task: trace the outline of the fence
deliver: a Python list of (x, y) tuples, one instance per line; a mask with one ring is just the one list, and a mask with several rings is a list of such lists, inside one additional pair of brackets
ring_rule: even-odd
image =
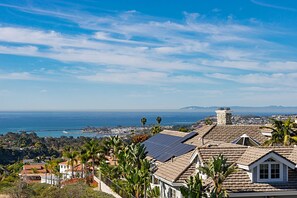
[(123, 198), (136, 198), (131, 194), (126, 192), (126, 191), (116, 184), (111, 180), (108, 178), (104, 176), (101, 176), (101, 181), (103, 182), (115, 192)]

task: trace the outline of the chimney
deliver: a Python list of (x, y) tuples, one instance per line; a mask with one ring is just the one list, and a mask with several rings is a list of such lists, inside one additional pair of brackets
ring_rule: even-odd
[(231, 116), (232, 118), (231, 110), (228, 106), (227, 108), (218, 108), (220, 109), (216, 110), (217, 118), (217, 124), (220, 125), (232, 125)]

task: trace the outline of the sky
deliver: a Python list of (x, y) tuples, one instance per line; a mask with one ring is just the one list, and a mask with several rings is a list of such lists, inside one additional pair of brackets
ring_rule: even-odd
[(176, 109), (190, 105), (203, 106), (262, 106), (273, 105), (296, 106), (297, 90), (297, 1), (265, 0), (169, 0), (81, 0), (0, 0), (0, 111), (19, 110), (87, 110), (118, 109)]

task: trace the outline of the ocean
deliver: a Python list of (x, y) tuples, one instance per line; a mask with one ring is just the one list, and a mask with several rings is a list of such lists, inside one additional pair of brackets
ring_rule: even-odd
[[(95, 127), (108, 127), (131, 126), (139, 127), (141, 124), (140, 120), (142, 117), (146, 117), (147, 121), (146, 125), (151, 125), (156, 124), (156, 117), (160, 116), (162, 119), (161, 125), (180, 125), (191, 124), (206, 117), (215, 115), (215, 112), (179, 111), (171, 111), (165, 112), (161, 111), (145, 112), (125, 112), (103, 111), (101, 112), (0, 112), (0, 135), (9, 132), (32, 131), (36, 132), (38, 136), (45, 137), (52, 136), (50, 137), (71, 136), (75, 137), (82, 136), (96, 136), (92, 133), (83, 133), (79, 130), (88, 126)], [(271, 113), (263, 113), (253, 113), (253, 115), (268, 116), (273, 114)], [(237, 114), (248, 114), (243, 112)]]

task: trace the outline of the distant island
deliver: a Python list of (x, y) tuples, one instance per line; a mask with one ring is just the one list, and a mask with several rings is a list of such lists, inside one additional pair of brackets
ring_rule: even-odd
[[(230, 107), (232, 111), (237, 112), (259, 112), (266, 113), (264, 112), (275, 113), (297, 113), (297, 106), (293, 107), (283, 106), (270, 106), (256, 107), (238, 106), (227, 106)], [(194, 106), (188, 106), (186, 107), (180, 108), (180, 110), (188, 110), (204, 112), (213, 112), (222, 106), (212, 106), (208, 107)]]

